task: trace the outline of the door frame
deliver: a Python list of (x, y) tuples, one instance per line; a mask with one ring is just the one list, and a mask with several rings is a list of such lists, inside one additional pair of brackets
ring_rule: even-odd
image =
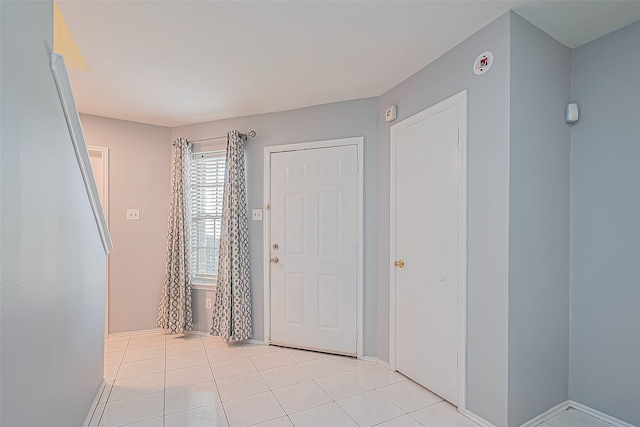
[(270, 266), (271, 232), (270, 200), (271, 190), (271, 154), (276, 153), (348, 146), (357, 146), (357, 197), (356, 218), (357, 224), (356, 237), (357, 241), (356, 274), (356, 350), (358, 359), (363, 359), (363, 262), (364, 258), (363, 231), (363, 148), (364, 137), (352, 137), (348, 138), (269, 146), (264, 147), (264, 168), (263, 245), (264, 312), (264, 342), (269, 345), (271, 341), (271, 321)]
[[(109, 168), (109, 147), (91, 146), (86, 146), (90, 157), (92, 153), (99, 153), (102, 160), (103, 168), (103, 187), (104, 201), (101, 201), (105, 216), (107, 228), (110, 228), (109, 215), (109, 179), (110, 175)], [(105, 338), (109, 335), (109, 271), (110, 258), (108, 254), (106, 260), (106, 287), (105, 294)]]
[(459, 213), (458, 217), (459, 233), (459, 240), (458, 263), (459, 268), (458, 299), (458, 383), (457, 388), (458, 412), (466, 410), (466, 385), (467, 309), (467, 174), (467, 90), (465, 90), (390, 127), (390, 269), (390, 325), (389, 364), (391, 369), (396, 371), (396, 318), (397, 302), (396, 297), (397, 281), (396, 274), (393, 264), (397, 257), (397, 248), (396, 244), (397, 232), (396, 226), (397, 216), (397, 183), (396, 179), (397, 165), (397, 134), (402, 130), (457, 105), (459, 110), (459, 125), (458, 177), (459, 181), (458, 198)]

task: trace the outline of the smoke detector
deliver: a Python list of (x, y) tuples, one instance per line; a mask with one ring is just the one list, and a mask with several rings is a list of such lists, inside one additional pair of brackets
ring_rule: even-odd
[(491, 66), (493, 62), (493, 55), (491, 51), (486, 51), (479, 55), (475, 61), (473, 66), (473, 70), (476, 75), (481, 75), (488, 71)]

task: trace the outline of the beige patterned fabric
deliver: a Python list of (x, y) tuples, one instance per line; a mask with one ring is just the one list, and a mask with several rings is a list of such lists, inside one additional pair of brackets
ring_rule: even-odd
[(247, 339), (252, 336), (251, 301), (249, 267), (248, 224), (245, 185), (245, 168), (243, 144), (238, 132), (235, 130), (228, 133), (228, 139), (226, 156), (227, 172), (224, 189), (219, 258), (217, 283), (215, 304), (213, 308), (213, 323), (211, 335), (222, 337), (226, 341), (238, 341)]
[(190, 173), (191, 151), (191, 145), (184, 137), (173, 142), (174, 150), (174, 160), (172, 178), (172, 189), (168, 220), (167, 259), (164, 283), (157, 319), (157, 327), (167, 329), (172, 333), (182, 333), (193, 330), (192, 295), (190, 268), (189, 219), (190, 215), (189, 202), (189, 190), (188, 181)]

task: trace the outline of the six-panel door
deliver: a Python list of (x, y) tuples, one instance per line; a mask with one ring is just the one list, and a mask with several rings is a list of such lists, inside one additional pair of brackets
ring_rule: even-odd
[(357, 145), (271, 153), (271, 239), (270, 254), (272, 259), (270, 271), (271, 329), (270, 341), (277, 344), (351, 355), (356, 354), (357, 202)]

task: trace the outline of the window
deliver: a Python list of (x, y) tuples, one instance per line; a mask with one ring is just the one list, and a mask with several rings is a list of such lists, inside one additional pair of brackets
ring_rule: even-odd
[(223, 197), (226, 163), (225, 151), (216, 151), (203, 153), (193, 153), (192, 158), (190, 185), (192, 217), (191, 224), (191, 272), (193, 277), (208, 280), (216, 279), (217, 274)]

